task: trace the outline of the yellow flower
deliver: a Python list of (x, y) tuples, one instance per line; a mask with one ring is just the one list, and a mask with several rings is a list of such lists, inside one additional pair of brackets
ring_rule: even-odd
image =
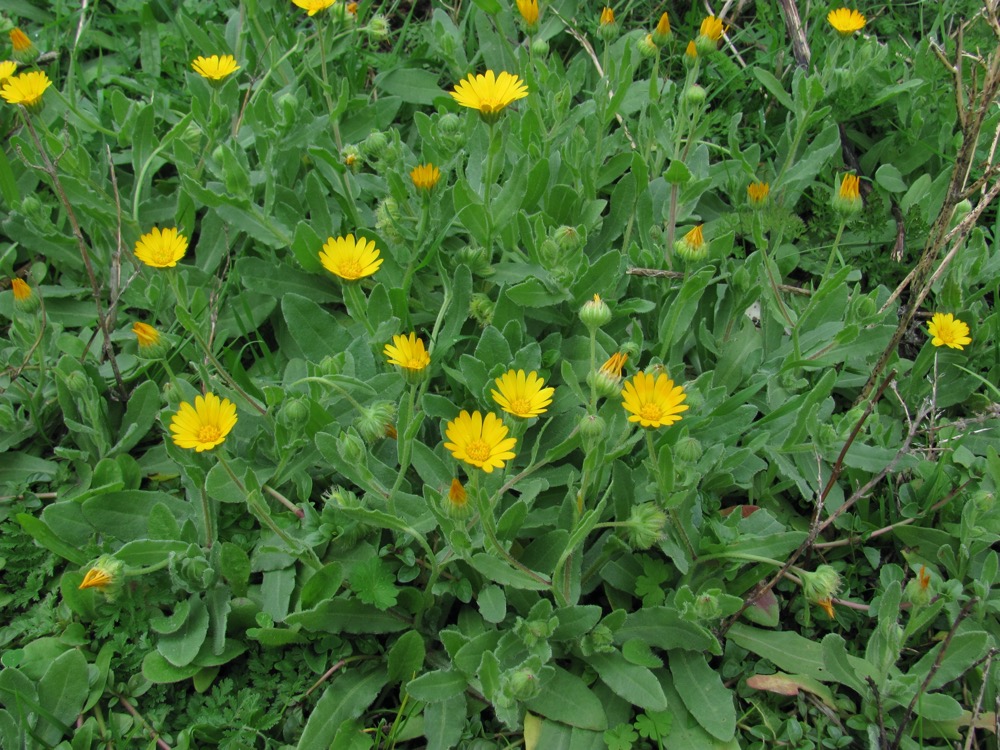
[(393, 340), (394, 344), (386, 344), (383, 352), (388, 359), (388, 363), (406, 369), (419, 371), (425, 369), (430, 363), (430, 357), (422, 340), (416, 337), (416, 333), (410, 333), (408, 337), (403, 335), (394, 335)]
[(349, 234), (345, 237), (329, 238), (321, 250), (320, 257), (322, 265), (329, 271), (345, 280), (352, 281), (374, 274), (379, 268), (383, 261), (373, 241), (367, 241), (361, 237), (355, 239), (354, 234)]
[(25, 33), (18, 28), (13, 28), (9, 33), (10, 38), (13, 48), (13, 57), (19, 62), (24, 63), (28, 63), (33, 61), (39, 57), (40, 53)]
[(227, 399), (221, 399), (210, 392), (196, 398), (193, 406), (188, 402), (182, 402), (177, 413), (173, 415), (170, 426), (173, 442), (178, 446), (185, 449), (195, 449), (198, 453), (212, 449), (221, 444), (237, 422), (236, 409), (235, 405)]
[(2, 83), (11, 77), (12, 77), (15, 72), (17, 67), (17, 63), (13, 61), (2, 61), (0, 64), (0, 83)]
[(15, 105), (19, 104), (28, 107), (34, 107), (39, 104), (42, 96), (45, 91), (52, 83), (43, 71), (31, 71), (15, 76), (11, 76), (4, 82), (0, 95), (9, 103)]
[(751, 206), (755, 208), (761, 208), (766, 202), (769, 195), (769, 183), (763, 182), (754, 182), (748, 185), (747, 190), (748, 198)]
[(623, 399), (622, 405), (632, 415), (627, 418), (631, 422), (637, 422), (643, 427), (653, 427), (668, 426), (682, 418), (678, 415), (690, 408), (682, 402), (687, 398), (682, 386), (676, 386), (666, 373), (661, 373), (657, 376), (638, 371), (631, 380), (625, 382), (622, 393)]
[(828, 23), (839, 33), (843, 36), (849, 36), (865, 27), (866, 23), (866, 17), (856, 10), (844, 8), (833, 10), (827, 16)]
[(621, 352), (617, 352), (610, 357), (601, 367), (600, 372), (608, 377), (620, 380), (622, 376), (622, 369), (628, 358), (628, 354)]
[(486, 473), (491, 473), (494, 468), (502, 469), (507, 461), (514, 458), (516, 454), (512, 450), (516, 444), (516, 438), (507, 438), (508, 429), (496, 414), (488, 413), (485, 418), (477, 410), (470, 414), (463, 410), (455, 420), (447, 423), (446, 436), (450, 442), (444, 444), (454, 457), (482, 470)]
[(497, 75), (491, 70), (487, 70), (485, 74), (474, 75), (470, 73), (467, 78), (456, 85), (451, 95), (459, 105), (478, 110), (484, 121), (492, 123), (498, 119), (503, 109), (511, 103), (528, 95), (528, 91), (523, 81), (516, 75), (503, 71)]
[(859, 188), (860, 180), (858, 176), (851, 174), (844, 174), (832, 202), (832, 207), (842, 218), (846, 219), (858, 213), (862, 207)]
[(600, 26), (609, 26), (615, 23), (615, 15), (613, 9), (609, 7), (603, 7), (600, 17)]
[(945, 346), (955, 349), (962, 350), (965, 345), (971, 344), (968, 325), (951, 314), (934, 313), (931, 321), (928, 325), (928, 332), (932, 339), (931, 344), (936, 347)]
[(596, 372), (588, 372), (587, 382), (596, 388), (599, 395), (608, 398), (619, 395), (621, 391), (622, 369), (629, 356), (623, 352), (614, 353)]
[(418, 190), (429, 191), (433, 189), (441, 177), (440, 169), (431, 163), (419, 165), (410, 172), (411, 179), (414, 185)]
[(859, 186), (860, 181), (858, 176), (851, 174), (844, 174), (839, 190), (839, 196), (846, 200), (858, 200), (860, 196)]
[(718, 42), (722, 35), (724, 30), (722, 20), (710, 15), (703, 20), (700, 27), (700, 35), (709, 39), (713, 42)]
[(661, 16), (651, 36), (654, 43), (659, 46), (663, 45), (668, 41), (671, 36), (671, 30), (668, 13), (664, 12)]
[(674, 243), (674, 250), (681, 257), (688, 261), (699, 260), (707, 254), (707, 247), (703, 235), (703, 225), (697, 225), (686, 234), (682, 239), (678, 240)]
[(241, 68), (232, 55), (213, 55), (207, 58), (202, 56), (197, 57), (192, 63), (192, 69), (202, 77), (214, 81), (220, 81)]
[(16, 302), (24, 302), (30, 299), (33, 293), (29, 285), (24, 280), (15, 277), (11, 281), (13, 294)]
[(495, 380), (498, 390), (491, 391), (494, 401), (506, 412), (520, 418), (531, 418), (543, 414), (552, 401), (553, 387), (544, 387), (544, 381), (534, 370), (527, 374), (522, 370), (511, 370)]
[(830, 619), (835, 619), (835, 613), (831, 597), (825, 597), (814, 602), (824, 610)]
[(469, 516), (471, 511), (469, 506), (467, 492), (461, 483), (458, 478), (453, 478), (449, 491), (445, 499), (445, 509), (451, 518), (461, 519)]
[(537, 26), (540, 14), (537, 0), (516, 0), (516, 4), (519, 12), (527, 28), (537, 30)]
[(157, 346), (160, 342), (161, 337), (159, 331), (152, 326), (142, 322), (135, 322), (131, 330), (137, 336), (138, 345), (140, 350), (147, 350)]
[(695, 60), (698, 56), (697, 48), (695, 44), (694, 40), (690, 40), (687, 45), (685, 52), (686, 57), (690, 60)]
[(292, 0), (296, 6), (307, 11), (310, 17), (320, 11), (328, 8), (334, 4), (335, 0)]
[(183, 258), (188, 247), (188, 239), (178, 232), (177, 228), (161, 229), (154, 227), (150, 232), (140, 237), (136, 244), (134, 253), (138, 259), (150, 267), (159, 268), (167, 268), (176, 266), (178, 261)]
[(99, 590), (109, 598), (113, 598), (122, 584), (122, 570), (124, 566), (122, 562), (108, 555), (102, 555), (93, 564), (87, 572), (78, 588), (82, 590), (93, 588)]

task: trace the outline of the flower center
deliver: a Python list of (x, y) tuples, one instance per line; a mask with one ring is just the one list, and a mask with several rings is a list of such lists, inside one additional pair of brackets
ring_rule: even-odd
[(362, 273), (362, 268), (360, 263), (356, 259), (342, 261), (339, 268), (341, 277), (348, 279), (357, 279), (361, 277)]
[(483, 439), (477, 439), (470, 442), (466, 447), (465, 451), (470, 460), (474, 462), (485, 463), (488, 459), (490, 455), (490, 447)]
[(199, 443), (213, 443), (218, 441), (221, 436), (221, 431), (216, 425), (204, 425), (199, 428), (197, 439)]
[(158, 265), (165, 266), (169, 265), (174, 262), (172, 250), (168, 245), (161, 244), (156, 246), (152, 253), (155, 261)]
[(514, 414), (523, 415), (527, 414), (531, 412), (531, 404), (529, 400), (523, 398), (510, 401), (510, 411), (514, 413)]
[(423, 359), (416, 355), (411, 355), (405, 358), (403, 366), (408, 369), (419, 370), (424, 367), (424, 363)]
[(640, 412), (640, 416), (643, 420), (650, 421), (660, 421), (663, 414), (662, 408), (658, 405), (654, 403), (646, 403), (642, 405)]

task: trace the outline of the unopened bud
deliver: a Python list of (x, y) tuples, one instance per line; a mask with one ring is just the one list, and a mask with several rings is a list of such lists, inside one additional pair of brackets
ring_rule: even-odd
[(369, 443), (382, 439), (386, 436), (386, 427), (391, 425), (396, 415), (396, 406), (390, 401), (378, 401), (368, 407), (364, 407), (355, 420), (354, 424), (363, 440)]
[(658, 51), (658, 47), (651, 34), (646, 34), (644, 38), (639, 39), (636, 44), (638, 51), (642, 57), (648, 59), (654, 57)]
[(593, 298), (585, 303), (580, 311), (579, 316), (584, 325), (592, 332), (605, 325), (611, 320), (612, 316), (611, 310), (598, 294), (594, 294)]
[(685, 89), (684, 94), (686, 101), (691, 105), (700, 105), (704, 103), (707, 97), (706, 90), (701, 86), (697, 84), (692, 84)]
[(631, 547), (636, 550), (648, 549), (657, 543), (662, 536), (664, 528), (667, 522), (667, 516), (664, 511), (652, 503), (644, 503), (634, 507), (626, 524), (628, 541)]

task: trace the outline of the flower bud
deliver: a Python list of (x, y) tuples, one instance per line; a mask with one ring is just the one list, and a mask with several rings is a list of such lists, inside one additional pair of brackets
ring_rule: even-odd
[(92, 588), (100, 590), (107, 600), (113, 600), (123, 585), (123, 563), (110, 555), (103, 555), (95, 561), (87, 572), (78, 588), (82, 590)]
[(692, 608), (695, 616), (698, 621), (709, 621), (717, 619), (721, 616), (721, 607), (718, 597), (719, 589), (714, 589), (698, 595), (695, 600)]
[(536, 674), (531, 670), (527, 668), (522, 668), (511, 673), (507, 681), (506, 691), (508, 695), (516, 700), (523, 701), (529, 700), (537, 696), (542, 689)]
[(685, 99), (689, 105), (696, 106), (703, 104), (706, 100), (707, 96), (706, 90), (701, 86), (697, 84), (692, 84), (685, 89), (684, 93)]
[(703, 454), (702, 443), (695, 438), (689, 436), (678, 441), (673, 450), (674, 458), (679, 462), (689, 465), (696, 464)]
[(38, 296), (32, 289), (27, 282), (15, 276), (11, 281), (15, 309), (26, 314), (31, 314), (37, 311), (40, 306), (40, 300)]
[(350, 463), (364, 466), (367, 462), (367, 453), (364, 445), (358, 436), (350, 432), (343, 432), (337, 440), (339, 453)]
[(495, 303), (485, 294), (477, 292), (472, 294), (469, 307), (470, 316), (482, 327), (489, 325), (492, 321), (495, 309)]
[(531, 52), (535, 57), (544, 58), (548, 55), (550, 47), (548, 41), (538, 38), (534, 38), (531, 43)]
[(638, 550), (648, 549), (657, 543), (662, 536), (667, 520), (667, 516), (665, 512), (652, 503), (647, 502), (634, 507), (626, 524), (628, 542), (633, 549)]
[(859, 189), (860, 181), (856, 175), (844, 174), (839, 186), (835, 192), (831, 201), (832, 209), (845, 221), (857, 215), (862, 210), (862, 202)]
[(281, 423), (289, 428), (296, 429), (302, 427), (309, 421), (310, 415), (310, 407), (302, 398), (294, 397), (288, 399), (281, 407), (278, 418)]
[(748, 201), (750, 206), (755, 209), (763, 208), (767, 204), (769, 193), (769, 183), (763, 182), (754, 182), (748, 185), (747, 190)]
[(691, 65), (698, 59), (698, 51), (695, 42), (692, 40), (688, 42), (686, 47), (684, 61), (686, 65)]
[(394, 243), (402, 242), (403, 238), (397, 227), (397, 223), (400, 217), (400, 213), (397, 202), (391, 197), (386, 197), (376, 206), (376, 231), (387, 240)]
[(663, 46), (669, 41), (672, 35), (668, 14), (665, 11), (660, 18), (655, 29), (652, 34), (652, 41), (658, 46)]
[(580, 641), (580, 645), (581, 653), (585, 656), (590, 656), (596, 653), (608, 653), (615, 650), (614, 641), (614, 634), (607, 625), (600, 623), (590, 632), (586, 634)]
[(921, 565), (920, 570), (916, 577), (912, 579), (908, 582), (903, 594), (904, 600), (910, 602), (914, 607), (925, 606), (933, 599), (934, 592), (931, 586), (931, 580), (930, 576), (926, 571), (925, 566)]
[(345, 146), (341, 151), (341, 158), (343, 163), (352, 173), (357, 173), (361, 165), (361, 155), (360, 151), (356, 145), (350, 144)]
[(606, 431), (606, 423), (604, 419), (597, 415), (588, 414), (583, 417), (579, 424), (579, 430), (582, 438), (586, 444), (593, 445), (603, 437)]
[(618, 25), (615, 20), (614, 10), (609, 7), (604, 7), (601, 13), (598, 30), (599, 36), (606, 42), (614, 41), (618, 34)]
[(463, 264), (468, 266), (473, 274), (482, 277), (491, 276), (494, 271), (491, 264), (491, 260), (485, 249), (477, 245), (468, 245), (461, 248), (455, 256), (458, 264)]
[[(839, 592), (841, 580), (840, 576), (832, 566), (823, 564), (819, 566), (814, 572), (801, 572), (803, 593), (808, 600), (827, 609), (827, 603)], [(829, 611), (833, 609), (831, 604)]]
[(368, 35), (375, 41), (380, 42), (385, 40), (389, 37), (390, 29), (389, 21), (381, 14), (374, 14), (370, 20), (366, 28)]
[(559, 248), (566, 253), (576, 252), (581, 249), (586, 241), (586, 233), (585, 229), (564, 225), (556, 229), (552, 236)]
[(644, 58), (648, 59), (654, 57), (658, 51), (658, 47), (654, 41), (651, 34), (646, 34), (643, 38), (639, 39), (636, 44), (639, 54)]
[(444, 511), (448, 516), (457, 520), (463, 520), (469, 517), (472, 512), (472, 508), (469, 503), (466, 490), (457, 478), (453, 478), (451, 485), (447, 494), (443, 496), (442, 500)]
[(622, 369), (629, 356), (623, 352), (614, 353), (596, 372), (588, 373), (587, 380), (588, 384), (596, 387), (598, 394), (606, 398), (617, 397), (621, 392), (621, 386), (623, 378)]
[(696, 262), (704, 259), (708, 251), (708, 246), (704, 239), (702, 229), (703, 225), (697, 225), (682, 238), (678, 240), (674, 243), (674, 250), (678, 256), (689, 262)]
[(40, 55), (39, 51), (31, 41), (29, 37), (19, 28), (14, 27), (9, 33), (10, 38), (13, 49), (12, 57), (17, 63), (26, 64), (34, 62)]
[(375, 161), (381, 159), (385, 153), (390, 141), (384, 132), (376, 130), (369, 134), (362, 144), (362, 150), (366, 158), (371, 161)]
[(586, 302), (580, 310), (579, 317), (584, 324), (592, 333), (602, 326), (606, 325), (611, 320), (612, 316), (611, 310), (598, 294), (594, 294), (593, 299)]
[(714, 16), (708, 16), (702, 22), (699, 33), (695, 40), (694, 45), (699, 55), (703, 56), (708, 55), (716, 51), (718, 47), (718, 42), (724, 32), (722, 21)]
[(391, 426), (396, 414), (396, 405), (388, 401), (378, 401), (368, 407), (363, 407), (353, 423), (364, 441), (371, 443), (386, 437), (386, 427)]
[(87, 393), (92, 384), (85, 374), (79, 370), (74, 370), (63, 375), (62, 379), (66, 387), (71, 393), (81, 396)]
[(344, 357), (342, 353), (337, 355), (327, 355), (321, 360), (318, 367), (321, 375), (326, 376), (334, 376), (342, 373), (344, 365)]

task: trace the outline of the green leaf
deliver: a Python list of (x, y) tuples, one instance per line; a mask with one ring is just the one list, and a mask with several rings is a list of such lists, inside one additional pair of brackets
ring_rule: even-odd
[(530, 711), (560, 722), (584, 729), (601, 732), (607, 728), (607, 721), (603, 704), (579, 677), (556, 665), (551, 677), (543, 683), (540, 694), (524, 704)]
[(78, 566), (84, 566), (88, 561), (87, 556), (78, 549), (62, 541), (49, 527), (44, 521), (26, 513), (19, 513), (16, 517), (24, 531), (35, 539), (42, 546)]
[(111, 454), (126, 453), (138, 444), (148, 433), (157, 417), (160, 407), (160, 393), (159, 388), (155, 382), (150, 379), (140, 384), (130, 395), (126, 412), (123, 418), (117, 443), (111, 450)]
[(665, 695), (655, 675), (647, 668), (631, 663), (618, 651), (593, 654), (585, 659), (596, 671), (599, 678), (619, 696), (629, 702), (644, 709), (659, 711), (666, 710), (667, 704)]
[(405, 689), (414, 699), (429, 703), (447, 700), (464, 693), (467, 683), (466, 677), (458, 672), (447, 670), (435, 670), (424, 674), (406, 683)]
[(378, 609), (384, 611), (395, 605), (398, 597), (398, 590), (395, 584), (395, 577), (380, 558), (372, 557), (355, 566), (351, 572), (349, 578), (350, 585), (362, 602), (375, 605)]
[(185, 667), (192, 663), (205, 641), (209, 625), (209, 616), (207, 608), (200, 598), (192, 596), (190, 600), (190, 611), (182, 626), (175, 631), (168, 634), (161, 635), (157, 644), (157, 650), (169, 663), (176, 667)]
[(171, 553), (183, 553), (191, 547), (196, 547), (186, 542), (173, 540), (150, 540), (142, 539), (127, 543), (114, 553), (116, 558), (131, 567), (144, 567), (156, 564), (166, 560)]
[(448, 750), (456, 746), (461, 739), (466, 726), (467, 703), (464, 695), (458, 695), (449, 699), (428, 704), (424, 710), (424, 735), (427, 740), (427, 750)]
[(520, 589), (537, 590), (545, 590), (549, 588), (549, 584), (532, 576), (523, 570), (517, 569), (494, 557), (485, 553), (480, 553), (473, 556), (470, 561), (473, 567), (489, 579), (499, 584)]
[(480, 612), (486, 621), (495, 624), (502, 622), (506, 616), (506, 598), (503, 589), (497, 586), (487, 585), (480, 592), (477, 601)]
[(421, 671), (425, 659), (426, 651), (423, 639), (419, 632), (411, 630), (402, 634), (395, 642), (389, 650), (387, 655), (388, 675), (389, 683), (402, 682), (411, 680), (415, 674)]
[(398, 67), (379, 73), (375, 78), (374, 85), (389, 94), (400, 97), (405, 103), (423, 105), (433, 105), (435, 100), (443, 96), (442, 88), (439, 84), (439, 75), (427, 70), (409, 67)]
[(315, 302), (300, 295), (292, 293), (282, 297), (281, 302), (282, 313), (292, 338), (299, 347), (307, 360), (317, 363), (327, 356), (333, 356), (347, 348), (350, 343), (350, 338), (339, 322)]
[(337, 730), (344, 721), (358, 717), (372, 704), (387, 681), (387, 676), (383, 669), (375, 669), (371, 671), (349, 671), (336, 675), (324, 692), (309, 717), (298, 744), (299, 750), (312, 750), (329, 747), (335, 737)]
[(688, 167), (681, 160), (672, 160), (668, 168), (664, 174), (664, 179), (669, 183), (675, 185), (683, 185), (692, 179), (692, 174)]
[(303, 586), (300, 596), (300, 608), (304, 610), (313, 608), (323, 601), (331, 598), (336, 595), (343, 581), (343, 569), (340, 563), (334, 562), (326, 565), (310, 577)]
[(142, 668), (142, 675), (151, 682), (157, 684), (167, 684), (181, 681), (193, 677), (202, 667), (192, 664), (182, 667), (176, 667), (168, 662), (158, 651), (152, 651), (143, 659)]
[(245, 596), (251, 570), (251, 566), (249, 558), (244, 550), (236, 544), (229, 542), (223, 542), (221, 550), (221, 572), (236, 596)]
[(284, 621), (290, 626), (301, 625), (304, 629), (316, 632), (370, 634), (397, 632), (412, 627), (410, 622), (389, 612), (383, 612), (373, 606), (354, 599), (334, 598), (325, 601), (313, 609), (288, 615)]
[(771, 73), (762, 66), (752, 66), (752, 72), (760, 82), (775, 99), (791, 112), (795, 111), (795, 106), (791, 96), (787, 93), (778, 79)]
[(724, 742), (734, 739), (736, 728), (736, 714), (732, 692), (723, 685), (720, 675), (710, 667), (703, 655), (687, 651), (675, 650), (670, 652), (668, 661), (675, 687), (687, 709), (699, 724), (711, 735)]
[(637, 638), (652, 646), (667, 650), (678, 649), (686, 649), (699, 652), (708, 651), (714, 654), (721, 653), (718, 643), (709, 632), (694, 623), (682, 619), (677, 611), (668, 607), (648, 607), (628, 615), (625, 623), (615, 634), (616, 643), (620, 644), (632, 639)]
[(96, 530), (123, 541), (130, 541), (148, 536), (148, 517), (157, 503), (162, 503), (179, 518), (190, 517), (192, 510), (188, 503), (163, 492), (131, 490), (112, 492), (86, 500), (82, 507), (83, 514)]
[(73, 649), (62, 654), (51, 663), (39, 682), (37, 692), (39, 704), (46, 709), (46, 721), (39, 729), (40, 738), (53, 746), (63, 737), (79, 714), (87, 697), (88, 691), (88, 671), (86, 659), (80, 651)]
[(907, 190), (907, 186), (899, 169), (891, 164), (882, 164), (877, 170), (875, 174), (875, 181), (883, 188), (889, 192), (896, 193), (900, 193)]

